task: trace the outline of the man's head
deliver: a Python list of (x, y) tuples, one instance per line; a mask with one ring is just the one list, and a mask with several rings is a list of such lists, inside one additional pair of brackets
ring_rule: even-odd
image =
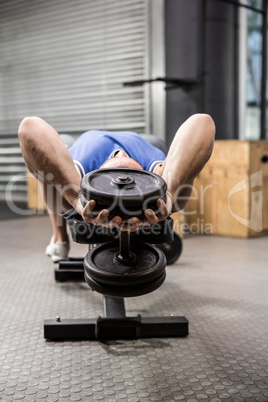
[(121, 150), (120, 150), (112, 157), (107, 160), (102, 164), (100, 168), (127, 168), (138, 169), (142, 170), (143, 169), (141, 165), (134, 159), (129, 157), (125, 151)]

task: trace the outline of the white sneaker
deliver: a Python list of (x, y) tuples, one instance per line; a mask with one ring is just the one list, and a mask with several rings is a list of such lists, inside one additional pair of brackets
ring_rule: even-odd
[(52, 237), (49, 244), (46, 248), (45, 254), (51, 257), (51, 258), (53, 262), (57, 262), (63, 260), (68, 260), (68, 255), (70, 247), (69, 242), (69, 241), (62, 242), (58, 242), (54, 243), (54, 236), (52, 236)]

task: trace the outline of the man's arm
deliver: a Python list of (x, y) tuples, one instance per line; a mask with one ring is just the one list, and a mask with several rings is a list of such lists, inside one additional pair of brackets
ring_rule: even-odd
[(164, 164), (155, 173), (159, 174), (167, 182), (167, 204), (160, 200), (157, 203), (161, 213), (157, 216), (151, 211), (146, 211), (147, 220), (151, 223), (155, 223), (166, 218), (171, 211), (174, 212), (184, 208), (188, 201), (192, 191), (192, 187), (194, 179), (202, 169), (208, 160), (212, 152), (215, 134), (215, 126), (211, 117), (206, 114), (195, 114), (185, 121), (178, 130), (171, 145)]
[(21, 122), (19, 129), (19, 137), (21, 149), (26, 165), (30, 172), (37, 178), (45, 184), (52, 184), (68, 202), (70, 208), (75, 205), (75, 199), (79, 196), (80, 177), (74, 166), (72, 159), (65, 145), (54, 128), (40, 118), (36, 117), (27, 117)]
[[(73, 208), (83, 216), (86, 213), (94, 208), (94, 202), (92, 199), (85, 208), (82, 206), (80, 198), (80, 185), (81, 179), (73, 163), (72, 157), (55, 129), (39, 117), (27, 117), (21, 123), (19, 129), (19, 139), (22, 152), (26, 165), (29, 170), (41, 183), (45, 188), (44, 192), (46, 195), (46, 189), (49, 185), (53, 186), (55, 196), (51, 197), (54, 200), (47, 206), (54, 212), (64, 212), (58, 210), (57, 207), (64, 208), (64, 211), (68, 211), (68, 209)], [(106, 220), (108, 211), (104, 210), (95, 218), (88, 216), (86, 220), (90, 221), (95, 224), (101, 224)]]
[(180, 198), (187, 194), (190, 198), (191, 192), (191, 187), (195, 178), (200, 172), (210, 157), (213, 148), (215, 133), (215, 126), (211, 116), (204, 114), (195, 114), (184, 122), (177, 132), (171, 145), (165, 162), (163, 166), (162, 175), (167, 184), (170, 193), (173, 199), (173, 203), (177, 210), (184, 208), (188, 201)]

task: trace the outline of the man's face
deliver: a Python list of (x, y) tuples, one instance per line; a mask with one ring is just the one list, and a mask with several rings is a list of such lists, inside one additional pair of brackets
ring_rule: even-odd
[(134, 159), (129, 157), (125, 151), (121, 150), (116, 153), (116, 155), (111, 158), (110, 158), (103, 163), (100, 168), (125, 168), (138, 169), (142, 170), (143, 169), (141, 165), (135, 160)]

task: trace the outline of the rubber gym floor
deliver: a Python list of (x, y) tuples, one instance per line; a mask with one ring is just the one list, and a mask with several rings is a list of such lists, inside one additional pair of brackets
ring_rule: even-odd
[[(54, 279), (54, 264), (43, 254), (51, 234), (48, 216), (35, 216), (24, 218), (2, 214), (1, 226), (0, 313), (0, 400), (5, 401), (120, 401), (136, 402), (161, 401), (212, 401), (251, 401), (268, 402), (268, 266), (267, 262), (268, 246), (267, 237), (244, 239), (210, 236), (188, 236), (183, 241), (183, 252), (177, 263), (167, 268), (166, 282), (156, 291), (147, 295), (126, 300), (127, 314), (131, 316), (184, 315), (189, 321), (189, 336), (185, 338), (164, 338), (111, 341), (45, 341), (43, 333), (43, 320), (58, 316), (65, 318), (84, 318), (95, 317), (102, 314), (102, 296), (90, 290), (85, 283), (56, 283)], [(71, 256), (83, 256), (87, 250), (87, 246), (72, 243)]]

